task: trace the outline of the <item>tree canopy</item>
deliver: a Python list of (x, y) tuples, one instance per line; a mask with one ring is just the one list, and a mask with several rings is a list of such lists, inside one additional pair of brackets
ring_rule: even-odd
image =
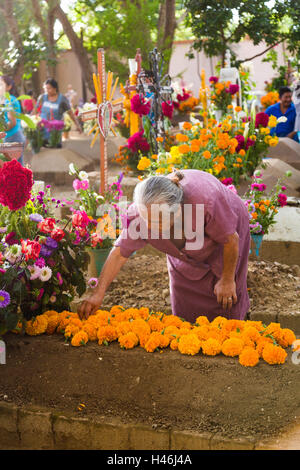
[[(186, 23), (190, 27), (196, 39), (193, 46), (195, 50), (202, 50), (209, 56), (221, 56), (224, 64), (225, 52), (232, 44), (237, 43), (246, 37), (250, 38), (255, 45), (264, 41), (266, 47), (262, 54), (281, 42), (286, 41), (287, 49), (300, 57), (300, 0), (185, 0), (184, 4), (188, 12)], [(255, 57), (238, 58), (239, 63), (250, 60)]]

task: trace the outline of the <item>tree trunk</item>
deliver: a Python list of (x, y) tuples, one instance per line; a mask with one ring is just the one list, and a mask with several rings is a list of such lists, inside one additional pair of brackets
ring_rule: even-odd
[[(56, 3), (53, 10), (55, 16), (60, 22), (66, 35), (68, 38), (72, 49), (76, 56), (81, 67), (84, 79), (90, 91), (94, 94), (94, 90), (93, 75), (94, 70), (92, 64), (90, 60), (87, 52), (82, 44), (80, 39), (75, 32), (67, 16), (61, 7), (59, 3)], [(50, 0), (47, 0), (48, 4)]]
[[(162, 46), (162, 52), (164, 53), (165, 65), (165, 73), (168, 73), (171, 56), (172, 52), (172, 48), (176, 27), (177, 27), (175, 14), (176, 10), (175, 5), (176, 7), (176, 0), (165, 0), (165, 17), (163, 37)], [(163, 16), (163, 10), (162, 13)]]
[(40, 4), (40, 0), (31, 0), (33, 12), (35, 18), (39, 27), (44, 40), (49, 50), (49, 58), (46, 62), (47, 73), (50, 77), (55, 78), (56, 72), (56, 56), (54, 34), (54, 29), (55, 17), (53, 9), (54, 5), (53, 0), (48, 2), (49, 7), (48, 12), (47, 19), (47, 23), (44, 19), (41, 12)]
[(14, 71), (14, 80), (17, 85), (19, 85), (22, 83), (22, 79), (24, 72), (25, 59), (23, 43), (16, 18), (14, 15), (14, 9), (13, 0), (4, 0), (3, 5), (0, 5), (1, 11), (7, 23), (8, 28), (12, 36), (15, 46), (19, 53), (19, 58)]

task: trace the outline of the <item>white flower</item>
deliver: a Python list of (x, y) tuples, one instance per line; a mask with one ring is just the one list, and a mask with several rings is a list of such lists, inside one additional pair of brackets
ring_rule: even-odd
[(52, 269), (46, 266), (47, 267), (42, 268), (40, 272), (39, 278), (42, 282), (46, 282), (50, 279), (52, 275)]
[(82, 180), (88, 180), (88, 173), (84, 171), (80, 171), (79, 174), (79, 179)]
[(15, 244), (11, 246), (5, 254), (5, 258), (12, 264), (17, 262), (20, 258), (22, 253), (22, 250), (20, 245)]
[(30, 279), (30, 280), (34, 280), (40, 278), (41, 268), (35, 265), (31, 265), (27, 267), (31, 274)]
[(249, 122), (247, 122), (245, 126), (243, 135), (244, 139), (247, 139), (248, 138), (249, 128)]
[(282, 116), (277, 119), (277, 124), (286, 122), (287, 120), (288, 119), (284, 116)]
[(69, 166), (69, 174), (72, 175), (76, 174), (76, 170), (74, 164), (75, 163), (70, 163)]

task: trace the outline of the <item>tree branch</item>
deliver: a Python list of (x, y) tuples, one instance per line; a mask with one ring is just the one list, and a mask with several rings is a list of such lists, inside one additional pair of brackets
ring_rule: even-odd
[(249, 61), (250, 61), (264, 54), (277, 45), (283, 42), (286, 38), (284, 38), (282, 39), (276, 43), (270, 46), (263, 51), (249, 58), (245, 59), (241, 61), (238, 62), (243, 63)]

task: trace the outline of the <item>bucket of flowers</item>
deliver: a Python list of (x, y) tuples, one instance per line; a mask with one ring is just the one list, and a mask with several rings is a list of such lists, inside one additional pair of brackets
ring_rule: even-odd
[(49, 133), (48, 143), (48, 147), (53, 148), (59, 148), (61, 145), (62, 132), (63, 132), (65, 126), (65, 122), (62, 120), (53, 120), (55, 119), (50, 120), (42, 119), (41, 124)]
[(102, 195), (98, 194), (91, 186), (86, 172), (80, 170), (72, 163), (69, 167), (69, 174), (74, 176), (73, 186), (76, 196), (73, 202), (72, 213), (73, 211), (72, 222), (83, 229), (92, 224), (89, 229), (90, 235), (87, 249), (90, 256), (90, 263), (89, 270), (91, 274), (99, 276), (105, 262), (121, 229), (121, 212), (127, 207), (124, 201), (124, 207), (120, 204), (123, 194), (121, 184), (123, 177), (123, 173), (120, 174), (117, 180), (109, 185), (107, 191)]
[(259, 256), (259, 250), (263, 240), (264, 235), (268, 234), (270, 227), (276, 223), (275, 217), (280, 207), (284, 207), (287, 203), (286, 188), (283, 184), (285, 177), (291, 176), (291, 172), (288, 171), (283, 178), (280, 178), (269, 193), (265, 193), (267, 188), (262, 179), (262, 173), (260, 170), (256, 170), (253, 176), (253, 181), (244, 197), (246, 199), (245, 204), (248, 210), (249, 215), (250, 233), (255, 246), (255, 250), (256, 256)]
[(95, 225), (89, 221), (84, 230), (76, 213), (68, 220), (62, 220), (54, 218), (54, 207), (61, 203), (50, 196), (50, 186), (44, 191), (32, 192), (33, 180), (32, 171), (24, 167), (16, 160), (4, 163), (0, 171), (0, 334), (15, 328), (18, 322), (29, 320), (47, 310), (53, 310), (62, 311), (68, 309), (71, 301), (77, 296), (82, 296), (86, 289), (85, 271), (88, 265), (88, 255), (86, 251), (86, 245), (90, 243), (92, 229)]
[(40, 116), (36, 115), (31, 117), (32, 122), (35, 124), (35, 128), (29, 127), (27, 122), (23, 121), (22, 122), (22, 127), (25, 134), (30, 144), (32, 151), (34, 154), (39, 153), (40, 150), (43, 144), (44, 137), (43, 136), (43, 131), (44, 125)]
[(228, 107), (232, 105), (232, 102), (235, 96), (239, 91), (239, 85), (229, 82), (231, 81), (224, 82), (220, 81), (218, 77), (214, 76), (210, 76), (209, 80), (211, 88), (210, 100), (214, 107), (217, 112), (218, 110), (221, 114), (226, 114), (228, 110)]

